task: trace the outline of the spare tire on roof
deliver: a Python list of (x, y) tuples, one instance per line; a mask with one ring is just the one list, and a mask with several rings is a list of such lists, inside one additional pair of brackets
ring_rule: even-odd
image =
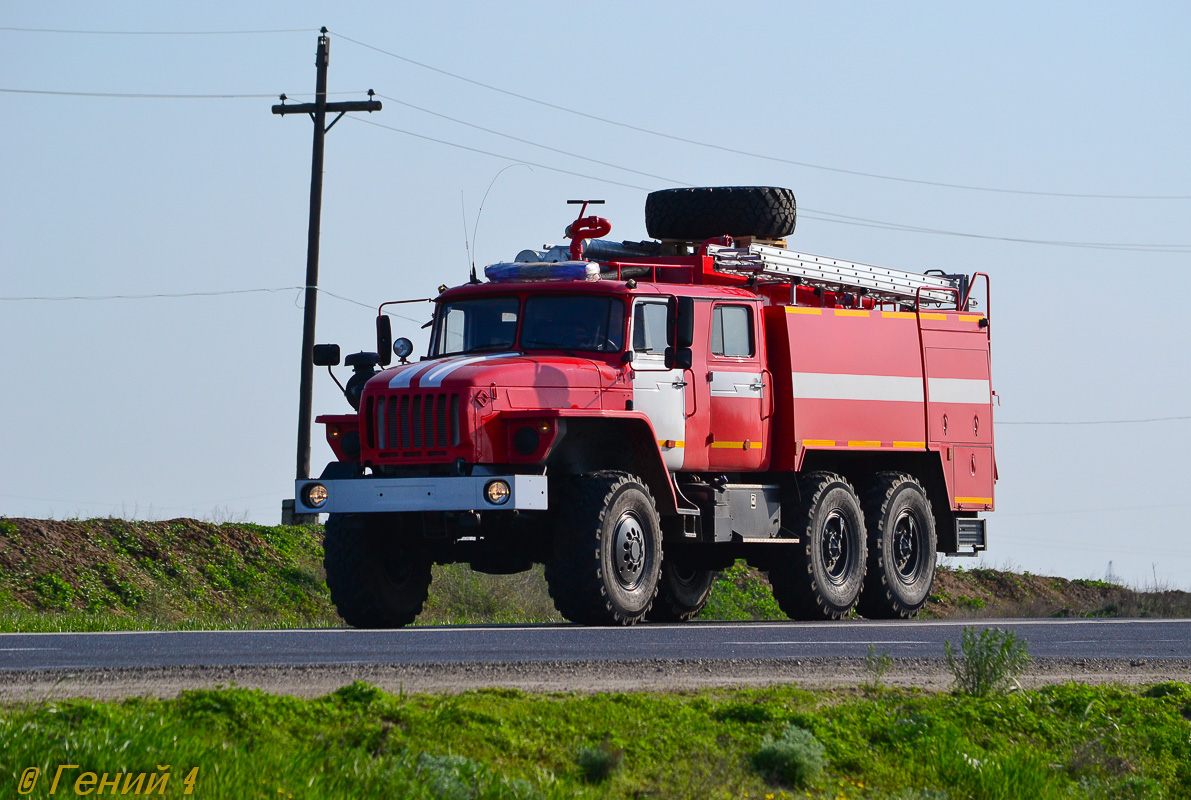
[(796, 205), (793, 192), (786, 188), (745, 186), (741, 187), (710, 187), (669, 189), (652, 192), (647, 197), (645, 213), (648, 234), (653, 238), (697, 242), (724, 235), (765, 239), (781, 239), (795, 231)]

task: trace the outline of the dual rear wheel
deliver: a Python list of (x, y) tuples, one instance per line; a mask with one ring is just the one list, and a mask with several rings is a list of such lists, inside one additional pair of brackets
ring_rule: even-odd
[(849, 482), (837, 473), (816, 472), (801, 476), (799, 486), (801, 501), (786, 526), (797, 531), (800, 540), (795, 557), (776, 562), (768, 573), (776, 601), (789, 618), (804, 620), (845, 618), (853, 609), (868, 618), (908, 618), (914, 616), (927, 601), (934, 576), (937, 546), (933, 514), (923, 486), (909, 474), (892, 472), (878, 473), (864, 491), (863, 501)]

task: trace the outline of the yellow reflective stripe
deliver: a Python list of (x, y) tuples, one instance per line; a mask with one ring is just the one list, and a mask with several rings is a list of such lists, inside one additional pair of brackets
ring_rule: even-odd
[(860, 441), (848, 441), (848, 447), (869, 448), (877, 448), (881, 445), (880, 441), (871, 441), (864, 440)]
[(970, 315), (960, 314), (958, 317), (959, 320), (964, 321), (975, 321), (977, 322), (983, 318), (982, 315)]
[(834, 309), (835, 316), (846, 316), (867, 317), (871, 316), (869, 310), (848, 309)]
[(835, 446), (835, 440), (804, 439), (802, 442), (803, 446)]
[(791, 306), (785, 306), (786, 313), (799, 314), (821, 315), (823, 309), (819, 308), (815, 308)]
[(882, 311), (881, 313), (883, 318), (910, 319), (916, 319), (917, 315), (912, 312), (902, 312)]
[(926, 320), (933, 320), (944, 321), (948, 318), (945, 314), (935, 313), (922, 313), (919, 318)]
[(954, 501), (958, 504), (969, 504), (992, 505), (992, 498), (972, 497), (956, 497)]
[(670, 447), (685, 448), (685, 440), (657, 440), (658, 445), (661, 447)]
[[(744, 449), (745, 443), (740, 441), (733, 442), (727, 441), (714, 441), (709, 446), (714, 449)], [(749, 441), (749, 449), (761, 449), (763, 443)]]
[(925, 449), (925, 442), (900, 441), (894, 441), (891, 445), (895, 448), (906, 448)]

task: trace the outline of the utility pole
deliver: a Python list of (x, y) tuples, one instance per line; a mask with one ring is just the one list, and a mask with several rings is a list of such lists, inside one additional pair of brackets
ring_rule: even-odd
[[(296, 480), (308, 479), (310, 472), (310, 444), (313, 372), (312, 350), (315, 338), (319, 250), (325, 135), (345, 113), (359, 111), (381, 111), (381, 103), (372, 99), (374, 93), (369, 89), (369, 101), (327, 103), (327, 75), (329, 63), (329, 41), (327, 28), (323, 27), (320, 32), (316, 56), (317, 69), (315, 103), (285, 105), (286, 95), (280, 95), (281, 104), (272, 106), (272, 114), (279, 115), (301, 113), (310, 115), (314, 124), (309, 220), (302, 347), (296, 469)], [(315, 521), (317, 515), (294, 515), (293, 499), (282, 503), (282, 524), (298, 524)], [(325, 124), (328, 112), (339, 112), (329, 125)]]

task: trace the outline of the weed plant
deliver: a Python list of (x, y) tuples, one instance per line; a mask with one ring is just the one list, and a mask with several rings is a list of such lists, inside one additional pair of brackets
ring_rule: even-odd
[(826, 749), (810, 731), (792, 725), (777, 739), (767, 739), (752, 757), (752, 763), (755, 769), (774, 783), (799, 788), (809, 786), (820, 777), (826, 764)]
[(981, 697), (989, 694), (1007, 691), (1031, 663), (1027, 643), (1012, 631), (995, 628), (985, 628), (977, 632), (976, 628), (964, 627), (962, 635), (962, 657), (956, 656), (949, 640), (945, 640), (944, 647), (946, 662), (954, 677), (956, 692)]
[(886, 652), (877, 653), (875, 645), (870, 643), (867, 649), (865, 660), (865, 670), (868, 677), (868, 686), (875, 689), (881, 686), (884, 678), (891, 668), (893, 661), (891, 656)]
[(614, 773), (620, 769), (624, 761), (624, 750), (613, 745), (608, 739), (597, 746), (581, 746), (576, 750), (575, 759), (582, 779), (590, 783), (601, 783), (611, 778)]

